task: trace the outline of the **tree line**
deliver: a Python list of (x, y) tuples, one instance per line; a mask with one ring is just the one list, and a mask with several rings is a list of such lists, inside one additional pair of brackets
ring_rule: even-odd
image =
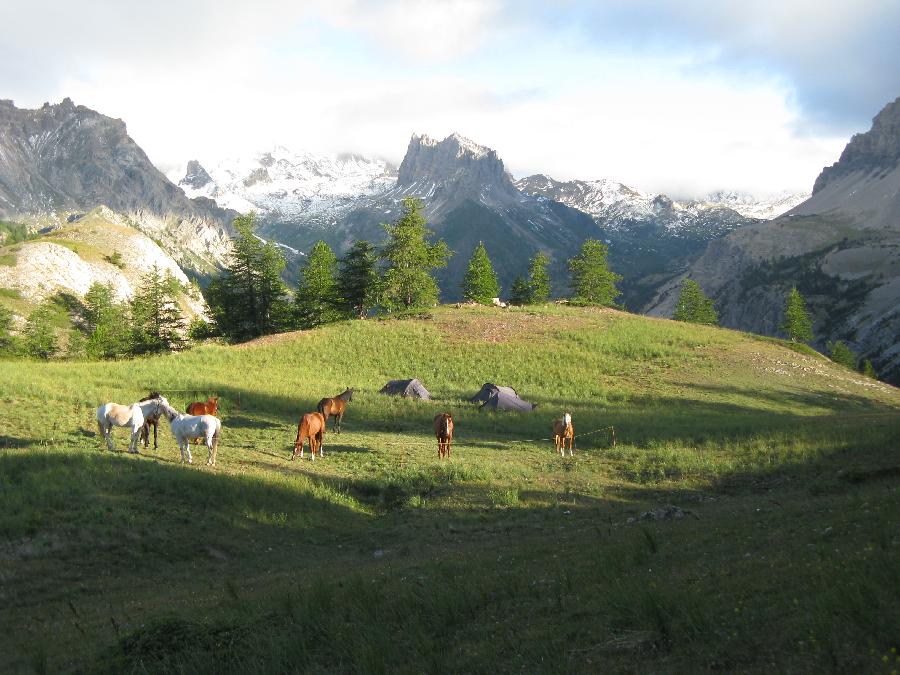
[[(717, 326), (719, 318), (712, 299), (705, 295), (698, 283), (690, 279), (684, 279), (672, 319), (680, 321)], [(803, 297), (795, 285), (789, 291), (786, 298), (783, 313), (784, 318), (778, 329), (792, 342), (806, 344), (814, 341), (813, 325)], [(835, 362), (874, 378), (876, 373), (870, 359), (861, 359), (842, 341), (838, 340), (825, 345), (830, 359)]]
[[(265, 242), (254, 235), (255, 215), (242, 215), (234, 221), (237, 233), (230, 266), (207, 290), (206, 297), (217, 331), (232, 340), (245, 340), (261, 335), (295, 329), (307, 329), (343, 319), (364, 318), (371, 313), (398, 314), (423, 311), (439, 302), (439, 287), (431, 272), (446, 265), (453, 254), (443, 240), (432, 242), (419, 199), (406, 198), (401, 215), (395, 222), (383, 225), (388, 238), (380, 250), (366, 240), (357, 240), (340, 259), (326, 242), (320, 240), (310, 250), (293, 297), (281, 277), (287, 263), (273, 242)], [(571, 303), (612, 306), (619, 292), (615, 285), (623, 278), (608, 268), (606, 244), (593, 239), (585, 241), (579, 254), (569, 260)], [(475, 248), (462, 281), (462, 294), (467, 300), (488, 305), (501, 294), (498, 278), (482, 241)], [(551, 280), (547, 269), (551, 259), (540, 251), (530, 260), (527, 275), (518, 277), (510, 290), (510, 303), (522, 305), (547, 302), (551, 293)]]
[(69, 295), (59, 295), (46, 298), (28, 315), (24, 327), (18, 334), (14, 333), (12, 312), (0, 304), (0, 354), (46, 359), (59, 357), (105, 359), (179, 350), (185, 347), (193, 330), (201, 333), (206, 327), (204, 321), (189, 327), (179, 301), (183, 294), (200, 294), (199, 288), (182, 285), (169, 271), (164, 273), (156, 265), (143, 276), (131, 301), (119, 300), (113, 285), (94, 282), (81, 300)]

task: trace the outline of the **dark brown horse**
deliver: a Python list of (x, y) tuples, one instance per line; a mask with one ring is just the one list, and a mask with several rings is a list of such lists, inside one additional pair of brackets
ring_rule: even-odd
[[(158, 426), (160, 415), (153, 415), (145, 416), (144, 424), (140, 432), (140, 441), (146, 449), (149, 447), (149, 434), (150, 426), (153, 426), (154, 436), (154, 449), (158, 448), (157, 440), (158, 432)], [(160, 392), (152, 392), (147, 396), (140, 399), (140, 403), (146, 401), (160, 397)]]
[(434, 421), (434, 432), (438, 442), (438, 454), (440, 459), (445, 456), (449, 459), (450, 457), (454, 426), (451, 413), (442, 413), (435, 416)]
[(316, 460), (316, 449), (318, 448), (320, 458), (324, 456), (323, 449), (323, 444), (326, 421), (324, 417), (320, 412), (304, 414), (298, 426), (297, 436), (295, 441), (295, 445), (291, 460), (295, 459), (298, 454), (303, 460), (304, 443), (308, 437), (312, 460)]
[[(197, 416), (208, 414), (218, 417), (218, 396), (214, 397), (208, 397), (207, 401), (205, 402), (196, 401), (189, 404), (186, 409), (187, 414)], [(199, 444), (202, 439), (194, 438), (193, 441), (194, 444)]]
[(340, 434), (341, 430), (341, 422), (348, 402), (352, 401), (353, 389), (347, 388), (343, 393), (331, 398), (324, 398), (320, 400), (317, 406), (318, 412), (323, 415), (326, 423), (329, 417), (334, 417), (333, 430)]

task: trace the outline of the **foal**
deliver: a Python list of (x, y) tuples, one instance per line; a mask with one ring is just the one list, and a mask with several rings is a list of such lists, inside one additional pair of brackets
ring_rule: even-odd
[(572, 422), (571, 413), (565, 412), (562, 419), (553, 420), (553, 429), (556, 451), (565, 457), (565, 451), (566, 441), (568, 440), (569, 457), (573, 455), (574, 429)]
[(439, 459), (445, 457), (450, 458), (454, 424), (450, 413), (442, 413), (435, 416), (434, 421), (434, 431), (438, 444), (438, 451)]

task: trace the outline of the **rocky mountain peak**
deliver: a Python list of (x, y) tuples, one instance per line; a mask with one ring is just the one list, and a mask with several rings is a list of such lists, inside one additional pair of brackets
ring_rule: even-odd
[(413, 135), (399, 170), (397, 186), (422, 185), (426, 183), (447, 187), (454, 186), (477, 192), (483, 189), (499, 188), (503, 191), (516, 192), (501, 160), (495, 151), (455, 133), (440, 141), (425, 135)]
[(212, 178), (202, 165), (196, 160), (190, 160), (187, 165), (185, 176), (179, 181), (179, 185), (188, 187), (194, 189), (199, 189), (211, 182)]
[(900, 97), (883, 108), (873, 120), (872, 128), (867, 132), (854, 135), (842, 153), (837, 163), (825, 168), (814, 182), (813, 195), (834, 181), (855, 172), (870, 173), (888, 172), (900, 166)]

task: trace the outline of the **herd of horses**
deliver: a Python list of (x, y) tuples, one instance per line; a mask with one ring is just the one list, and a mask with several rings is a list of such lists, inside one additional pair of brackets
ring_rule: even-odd
[[(115, 450), (110, 433), (114, 426), (131, 428), (130, 453), (137, 453), (139, 442), (149, 448), (149, 431), (153, 428), (154, 450), (157, 446), (158, 419), (165, 416), (178, 443), (182, 462), (193, 463), (189, 444), (204, 442), (208, 450), (207, 464), (214, 467), (222, 425), (218, 415), (218, 397), (209, 397), (206, 402), (196, 401), (189, 404), (185, 413), (180, 413), (171, 406), (166, 398), (158, 392), (151, 393), (130, 406), (113, 403), (104, 403), (96, 410), (97, 426), (110, 451)], [(312, 460), (324, 457), (323, 444), (328, 419), (333, 418), (332, 432), (341, 433), (341, 425), (348, 403), (352, 400), (353, 390), (349, 388), (334, 397), (320, 399), (316, 412), (305, 413), (300, 419), (291, 460), (304, 457), (304, 447), (308, 443)], [(444, 412), (434, 416), (433, 427), (438, 446), (438, 459), (450, 458), (455, 424), (450, 413)], [(566, 412), (561, 419), (554, 420), (552, 427), (556, 452), (564, 457), (568, 445), (569, 456), (573, 455), (574, 431), (571, 414)]]

